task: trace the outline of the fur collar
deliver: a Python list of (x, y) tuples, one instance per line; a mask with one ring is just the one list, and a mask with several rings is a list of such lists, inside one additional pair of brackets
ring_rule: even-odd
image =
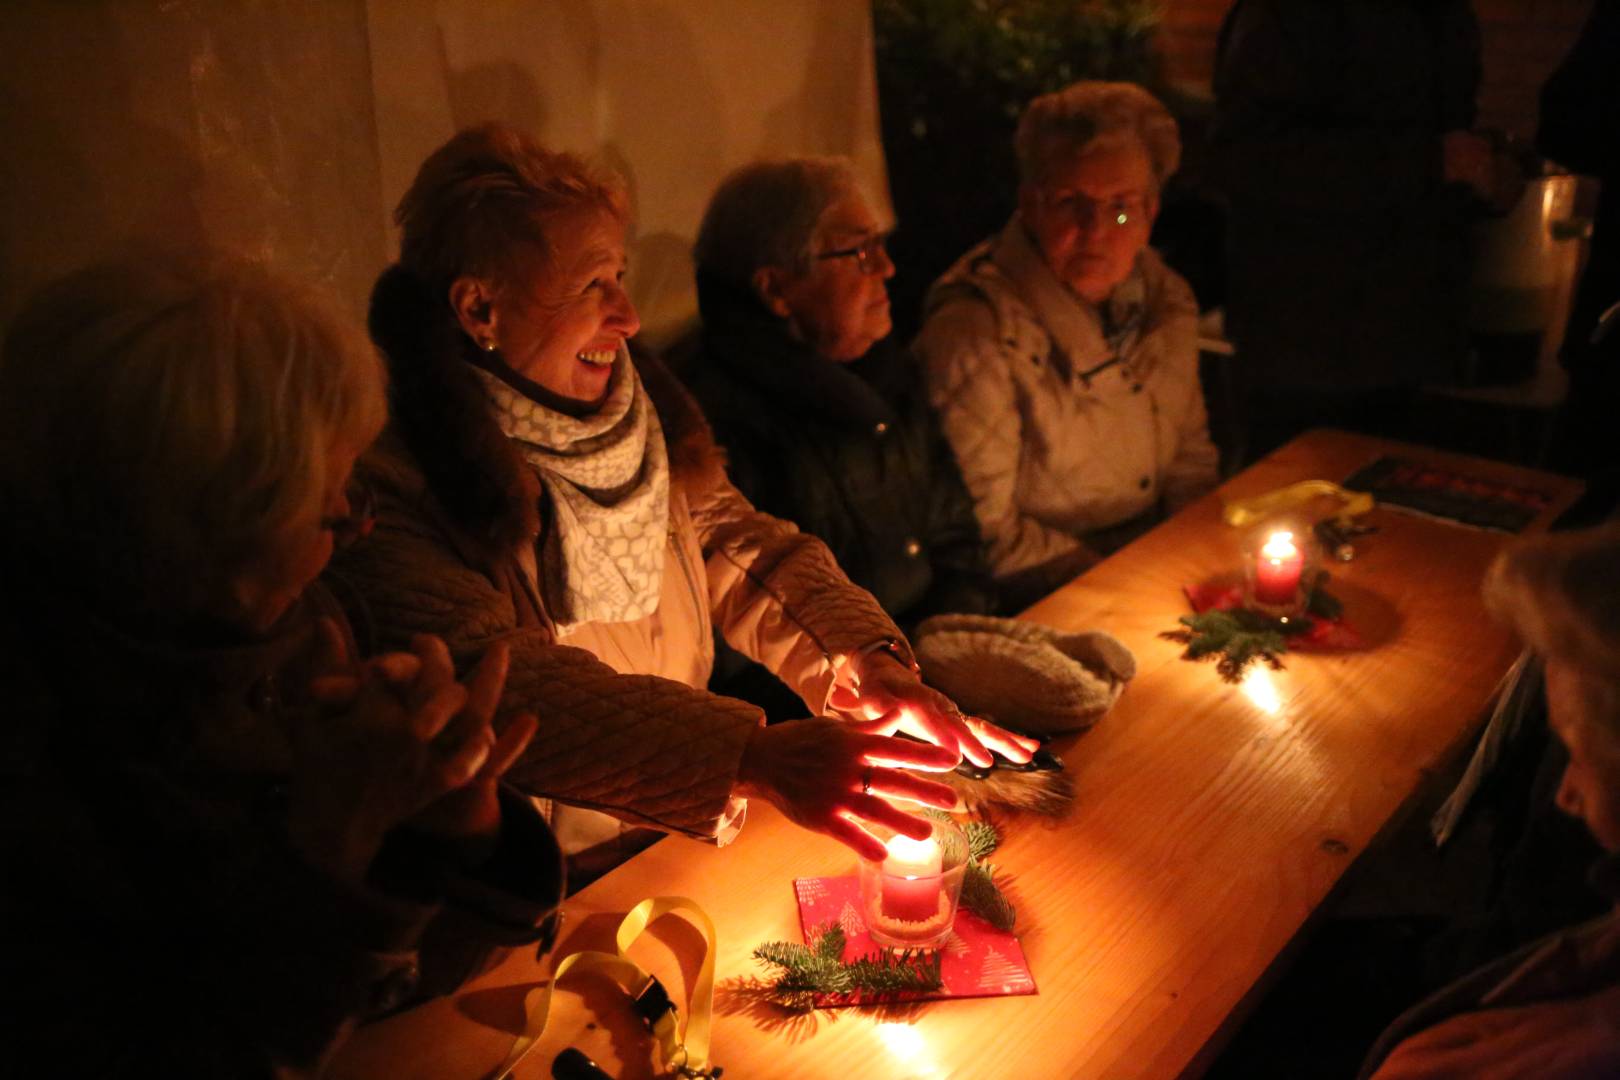
[[(368, 321), (371, 336), (385, 358), (389, 374), (392, 433), (421, 469), (428, 487), (456, 526), (477, 542), (502, 552), (533, 542), (540, 531), (539, 479), (495, 423), (485, 392), (470, 365), (473, 346), (454, 319), (446, 300), (436, 298), (414, 273), (396, 264), (382, 274), (373, 291)], [(724, 482), (725, 462), (696, 403), (661, 362), (634, 345), (630, 352), (666, 435), (673, 486), (688, 489)]]

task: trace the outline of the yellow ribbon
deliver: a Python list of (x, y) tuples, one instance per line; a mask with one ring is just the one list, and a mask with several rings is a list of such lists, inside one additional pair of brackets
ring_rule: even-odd
[(1252, 498), (1226, 503), (1223, 512), (1223, 520), (1229, 525), (1237, 527), (1247, 526), (1277, 513), (1307, 504), (1318, 497), (1330, 497), (1340, 499), (1344, 504), (1335, 516), (1342, 521), (1372, 510), (1376, 502), (1370, 493), (1349, 491), (1332, 482), (1320, 480), (1310, 480), (1299, 482)]
[(526, 1025), (492, 1080), (508, 1080), (515, 1068), (531, 1051), (547, 1025), (553, 989), (564, 976), (577, 970), (605, 976), (619, 986), (633, 1002), (657, 980), (628, 958), (628, 950), (652, 922), (666, 914), (680, 911), (701, 931), (705, 940), (704, 956), (688, 998), (688, 1018), (683, 1042), (674, 1007), (665, 1010), (651, 1026), (665, 1067), (687, 1077), (709, 1076), (709, 1050), (713, 997), (716, 936), (712, 921), (695, 901), (682, 897), (653, 897), (640, 902), (623, 918), (616, 934), (617, 954), (586, 950), (569, 955), (558, 964), (550, 981), (528, 994)]

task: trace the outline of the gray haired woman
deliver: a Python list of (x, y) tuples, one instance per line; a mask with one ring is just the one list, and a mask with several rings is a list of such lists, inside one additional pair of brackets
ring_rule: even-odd
[(440, 640), (420, 637), (404, 652), (358, 660), (358, 643), (335, 598), (316, 580), (336, 544), (361, 532), (365, 515), (349, 499), (352, 464), (384, 425), (381, 365), (359, 330), (306, 290), (248, 264), (151, 259), (79, 272), (45, 289), (13, 322), (0, 357), (0, 670), (7, 694), (6, 723), (0, 727), (0, 947), (6, 958), (7, 1070), (115, 1077), (312, 1077), (357, 1023), (427, 991), (445, 992), (482, 967), (496, 947), (550, 941), (562, 892), (561, 851), (529, 801), (501, 788), (501, 775), (536, 730), (532, 716), (490, 726), (507, 667), (504, 646), (492, 647), (462, 686)]
[(1017, 211), (1002, 231), (966, 253), (930, 290), (916, 350), (923, 361), (930, 393), (972, 496), (996, 578), (1015, 599), (1032, 599), (1057, 586), (1172, 511), (1214, 486), (1219, 458), (1210, 437), (1197, 369), (1196, 305), (1189, 287), (1147, 245), (1162, 185), (1180, 161), (1176, 122), (1158, 101), (1138, 86), (1084, 81), (1029, 103), (1015, 136), (1021, 181)]
[[(1383, 1079), (1466, 1076), (1581, 1078), (1620, 1076), (1620, 908), (1593, 921), (1558, 932), (1473, 972), (1403, 1015), (1379, 1040), (1361, 1073)], [(1606, 853), (1589, 878), (1611, 902), (1620, 902), (1620, 613), (1620, 525), (1540, 538), (1510, 548), (1494, 565), (1484, 586), (1488, 603), (1545, 663), (1549, 726), (1568, 751), (1568, 763), (1555, 797), (1559, 809), (1583, 821)]]
[(710, 200), (695, 247), (703, 348), (690, 376), (694, 390), (728, 455), (728, 469), (736, 485), (761, 509), (792, 521), (825, 541), (851, 580), (870, 590), (904, 629), (937, 612), (989, 613), (995, 598), (971, 504), (910, 356), (892, 337), (886, 283), (895, 271), (885, 252), (886, 230), (843, 159), (803, 158), (751, 163), (728, 175)]

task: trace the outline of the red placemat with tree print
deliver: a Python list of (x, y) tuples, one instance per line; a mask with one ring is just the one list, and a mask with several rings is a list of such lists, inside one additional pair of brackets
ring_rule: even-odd
[[(997, 930), (971, 912), (959, 909), (950, 939), (942, 950), (940, 961), (941, 989), (924, 992), (912, 991), (884, 997), (883, 1001), (898, 1001), (1034, 994), (1038, 992), (1018, 939), (1011, 933)], [(819, 928), (834, 922), (843, 929), (846, 940), (843, 959), (847, 961), (881, 951), (869, 935), (862, 915), (859, 882), (855, 876), (796, 879), (794, 884), (805, 943), (812, 943)], [(815, 1002), (820, 1007), (862, 1004), (857, 996), (818, 993)]]

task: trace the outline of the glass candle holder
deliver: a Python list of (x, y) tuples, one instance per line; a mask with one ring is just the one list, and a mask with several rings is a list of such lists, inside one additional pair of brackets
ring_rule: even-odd
[(1312, 579), (1315, 560), (1308, 530), (1289, 521), (1272, 521), (1251, 533), (1244, 552), (1245, 581), (1244, 606), (1276, 618), (1289, 618), (1303, 614), (1308, 600), (1307, 585)]
[(933, 821), (931, 835), (919, 841), (873, 825), (867, 825), (885, 844), (888, 853), (882, 861), (861, 860), (859, 875), (864, 918), (871, 938), (880, 945), (893, 948), (926, 949), (942, 947), (950, 935), (954, 922), (969, 853), (967, 841), (961, 830), (951, 822)]

